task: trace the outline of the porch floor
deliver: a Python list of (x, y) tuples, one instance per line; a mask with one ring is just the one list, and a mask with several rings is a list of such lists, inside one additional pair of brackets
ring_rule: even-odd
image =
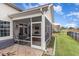
[(3, 49), (0, 50), (0, 55), (3, 56), (1, 55), (12, 56), (40, 56), (44, 53), (43, 52), (42, 50), (35, 49), (28, 46), (16, 44), (14, 44), (14, 45), (7, 48)]

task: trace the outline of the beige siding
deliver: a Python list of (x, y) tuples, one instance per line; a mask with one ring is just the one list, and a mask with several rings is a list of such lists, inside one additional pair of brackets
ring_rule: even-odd
[(15, 9), (13, 9), (13, 8), (8, 6), (8, 5), (0, 3), (0, 18), (3, 20), (10, 20), (8, 16), (9, 15), (16, 13), (17, 13), (20, 12)]
[(15, 9), (13, 9), (13, 8), (8, 6), (8, 5), (0, 3), (0, 20), (6, 21), (10, 21), (10, 36), (2, 37), (0, 37), (0, 40), (10, 39), (13, 38), (13, 28), (12, 24), (13, 26), (12, 21), (12, 20), (7, 16), (15, 13), (16, 13), (20, 12)]
[(48, 9), (48, 11), (44, 14), (48, 20), (52, 23), (53, 17), (52, 13), (53, 14), (52, 10), (53, 12), (53, 6), (49, 6)]

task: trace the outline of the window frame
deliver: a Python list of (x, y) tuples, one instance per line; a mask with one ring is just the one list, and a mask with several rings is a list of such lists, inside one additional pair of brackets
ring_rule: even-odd
[(11, 22), (7, 21), (0, 20), (0, 37), (10, 36), (10, 23)]

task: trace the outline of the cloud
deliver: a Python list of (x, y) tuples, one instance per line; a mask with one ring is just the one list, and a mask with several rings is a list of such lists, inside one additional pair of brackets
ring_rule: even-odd
[(29, 8), (37, 7), (38, 5), (39, 4), (33, 5), (31, 4), (33, 3), (29, 3)]
[(26, 9), (35, 7), (39, 7), (37, 6), (48, 4), (46, 3), (33, 3), (35, 4), (31, 3), (29, 3), (25, 4), (27, 3), (22, 3), (23, 8)]
[(75, 5), (79, 6), (79, 3), (75, 3)]
[(38, 6), (48, 4), (46, 3), (40, 3), (33, 5), (31, 4), (33, 3), (29, 3), (29, 8), (38, 7)]
[(78, 8), (75, 8), (75, 10), (79, 10)]
[(30, 7), (28, 6), (24, 3), (22, 3), (22, 4), (25, 10), (26, 9)]
[(73, 19), (74, 23), (75, 22), (79, 21), (78, 19)]
[(58, 5), (56, 6), (54, 6), (54, 8), (55, 12), (62, 15), (63, 14), (62, 10), (62, 6)]
[[(72, 22), (79, 22), (79, 12), (72, 12), (68, 14), (65, 16), (71, 17), (73, 17), (71, 18)], [(73, 18), (74, 16), (76, 18)]]
[(73, 23), (68, 23), (70, 24), (67, 24), (64, 26), (69, 28), (70, 27), (76, 28), (77, 26), (77, 24)]
[(37, 3), (40, 5), (44, 5), (49, 3)]
[(75, 17), (79, 18), (79, 12), (72, 12), (66, 15), (69, 16), (77, 16)]

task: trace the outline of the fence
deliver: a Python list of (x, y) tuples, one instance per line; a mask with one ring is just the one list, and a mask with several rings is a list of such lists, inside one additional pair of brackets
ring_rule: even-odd
[(77, 32), (67, 32), (67, 35), (71, 36), (73, 39), (74, 37), (74, 39), (79, 41), (79, 33)]

